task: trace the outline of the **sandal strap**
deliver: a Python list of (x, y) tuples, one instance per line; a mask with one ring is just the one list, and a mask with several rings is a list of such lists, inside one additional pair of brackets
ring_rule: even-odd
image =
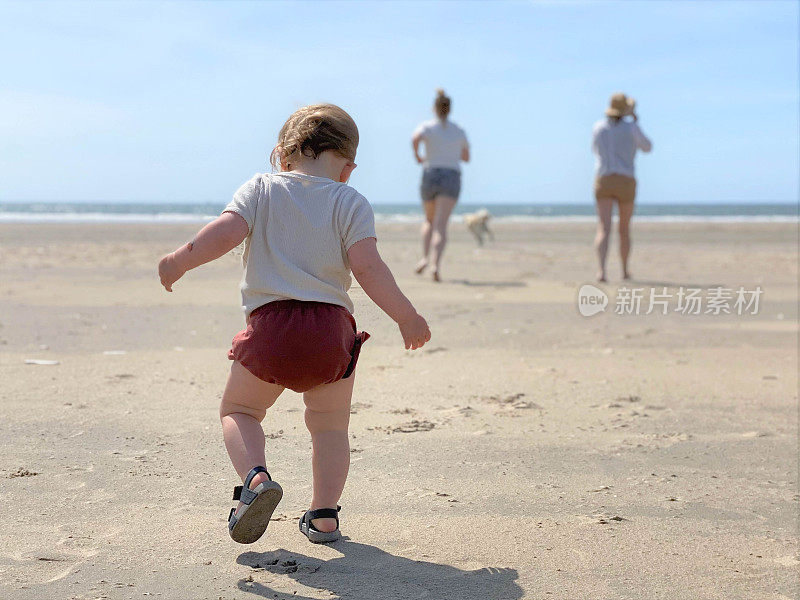
[(257, 493), (250, 489), (249, 486), (256, 474), (264, 472), (270, 481), (273, 481), (268, 471), (264, 467), (258, 466), (252, 469), (245, 478), (244, 485), (236, 486), (235, 485), (232, 500), (238, 500), (248, 505), (257, 497)]
[(339, 524), (338, 513), (341, 509), (341, 506), (337, 506), (337, 509), (328, 508), (324, 508), (307, 511), (304, 516), (304, 520), (310, 524), (310, 521), (314, 519), (325, 518), (331, 518), (336, 519), (337, 525)]
[(265, 467), (261, 466), (256, 466), (250, 470), (244, 481), (244, 487), (249, 487), (252, 480), (258, 473), (265, 473), (270, 481), (271, 479), (269, 473)]

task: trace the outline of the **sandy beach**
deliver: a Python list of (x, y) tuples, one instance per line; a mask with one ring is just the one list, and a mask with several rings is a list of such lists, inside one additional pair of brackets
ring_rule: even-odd
[(797, 226), (792, 224), (636, 224), (630, 288), (652, 288), (763, 288), (756, 315), (614, 314), (619, 260), (611, 254), (608, 310), (587, 319), (576, 310), (577, 289), (593, 277), (592, 223), (499, 224), (496, 242), (480, 249), (456, 221), (439, 286), (411, 272), (419, 251), (416, 226), (381, 225), (379, 247), (402, 287), (429, 321), (434, 338), (420, 352), (404, 351), (396, 326), (355, 286), (352, 291), (359, 327), (372, 333), (359, 361), (351, 419), (351, 473), (341, 503), (344, 540), (328, 546), (312, 546), (296, 529), (310, 496), (310, 445), (299, 395), (286, 391), (266, 417), (268, 467), (286, 493), (265, 536), (251, 547), (234, 544), (225, 530), (231, 492), (237, 481), (222, 444), (217, 408), (228, 370), (227, 348), (243, 321), (239, 306), (240, 260), (232, 254), (185, 276), (168, 295), (155, 276), (156, 260), (196, 232), (195, 225), (0, 225), (0, 375), (2, 379), (0, 457), (0, 597), (4, 600), (161, 598), (165, 600), (203, 599), (508, 600), (797, 599)]

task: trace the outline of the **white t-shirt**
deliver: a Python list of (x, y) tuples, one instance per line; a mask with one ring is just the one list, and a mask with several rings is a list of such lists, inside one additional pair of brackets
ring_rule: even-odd
[(443, 121), (435, 119), (421, 124), (414, 133), (415, 138), (419, 137), (425, 143), (425, 156), (424, 167), (429, 168), (446, 168), (460, 170), (460, 164), (462, 151), (468, 144), (466, 134), (460, 127), (450, 120)]
[(272, 301), (287, 299), (324, 302), (342, 306), (352, 313), (354, 306), (347, 293), (351, 280), (347, 250), (355, 243), (368, 237), (376, 237), (373, 211), (366, 198), (347, 185), (330, 179), (293, 172), (283, 172), (274, 174), (258, 174), (239, 188), (223, 212), (233, 212), (243, 217), (249, 228), (243, 256), (244, 271), (241, 287), (243, 309), (248, 316), (254, 309)]
[(619, 174), (635, 178), (634, 160), (637, 149), (647, 152), (651, 150), (652, 146), (651, 142), (642, 132), (635, 122), (620, 120), (615, 123), (610, 119), (604, 119), (594, 124), (593, 133), (592, 149), (596, 156), (596, 177), (612, 174)]

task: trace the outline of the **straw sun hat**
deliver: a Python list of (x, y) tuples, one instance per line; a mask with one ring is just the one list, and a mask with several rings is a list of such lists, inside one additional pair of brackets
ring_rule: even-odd
[(609, 103), (609, 107), (606, 109), (605, 114), (612, 117), (623, 117), (632, 114), (635, 106), (635, 100), (622, 93), (616, 93), (611, 96)]

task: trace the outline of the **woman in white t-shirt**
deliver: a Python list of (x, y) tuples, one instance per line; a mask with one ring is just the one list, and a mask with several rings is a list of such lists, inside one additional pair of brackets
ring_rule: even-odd
[[(435, 119), (421, 124), (413, 134), (412, 141), (415, 158), (424, 168), (420, 189), (425, 215), (425, 221), (422, 228), (423, 256), (416, 266), (416, 273), (420, 274), (433, 262), (433, 281), (440, 281), (440, 264), (446, 243), (446, 231), (450, 215), (458, 199), (461, 186), (460, 161), (468, 162), (470, 158), (469, 147), (465, 133), (460, 127), (448, 119), (451, 107), (451, 99), (439, 88), (434, 104)], [(425, 157), (420, 155), (420, 144), (425, 144)]]

